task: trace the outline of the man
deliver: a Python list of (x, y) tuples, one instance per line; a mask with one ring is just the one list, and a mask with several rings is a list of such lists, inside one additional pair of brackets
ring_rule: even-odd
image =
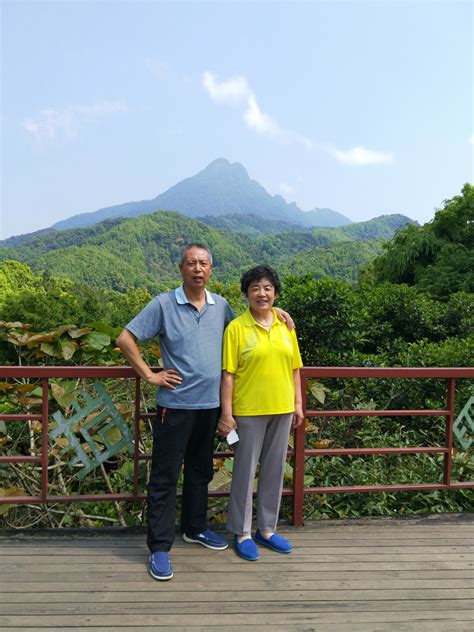
[[(195, 243), (184, 247), (179, 267), (183, 282), (176, 290), (158, 295), (127, 325), (116, 341), (131, 366), (146, 383), (157, 385), (157, 413), (153, 428), (153, 450), (147, 502), (147, 543), (151, 553), (149, 564), (150, 573), (156, 580), (169, 580), (174, 576), (168, 555), (175, 537), (176, 487), (182, 463), (184, 462), (184, 479), (181, 510), (181, 530), (185, 541), (199, 544), (213, 550), (224, 550), (228, 546), (226, 540), (207, 528), (208, 485), (213, 476), (214, 437), (220, 410), (220, 388), (222, 357), (222, 340), (224, 329), (236, 315), (225, 299), (206, 290), (205, 286), (212, 273), (212, 255), (205, 245)], [(164, 370), (155, 374), (142, 358), (135, 340), (147, 340), (159, 336)]]

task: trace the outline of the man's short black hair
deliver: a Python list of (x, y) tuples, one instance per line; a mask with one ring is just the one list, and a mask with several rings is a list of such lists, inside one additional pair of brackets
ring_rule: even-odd
[(257, 266), (245, 272), (241, 278), (241, 289), (242, 293), (247, 294), (249, 288), (252, 283), (259, 281), (263, 278), (267, 278), (273, 286), (275, 290), (275, 294), (278, 294), (281, 288), (281, 284), (277, 274), (270, 266)]

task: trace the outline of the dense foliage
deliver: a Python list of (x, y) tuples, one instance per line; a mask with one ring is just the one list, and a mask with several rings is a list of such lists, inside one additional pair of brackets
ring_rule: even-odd
[(438, 210), (433, 221), (423, 226), (409, 225), (399, 231), (393, 240), (387, 244), (385, 253), (374, 261), (373, 267), (377, 280), (408, 284), (430, 293), (433, 297), (446, 298), (454, 291), (474, 292), (474, 260), (473, 256), (474, 238), (474, 186), (465, 184), (460, 195), (444, 202), (443, 208)]
[[(262, 262), (273, 264), (282, 273), (300, 273), (306, 252), (314, 265), (314, 276), (319, 277), (326, 274), (354, 281), (360, 267), (369, 263), (375, 255), (382, 252), (382, 244), (379, 238), (389, 238), (409, 220), (401, 216), (388, 216), (336, 229), (315, 228), (288, 230), (271, 234), (279, 224), (260, 219), (260, 232), (256, 233), (254, 216), (242, 216), (239, 231), (213, 227), (175, 212), (162, 211), (132, 219), (108, 220), (92, 227), (59, 231), (43, 232), (11, 244), (9, 239), (0, 250), (0, 261), (11, 259), (27, 264), (36, 273), (44, 273), (82, 283), (91, 287), (125, 292), (129, 288), (145, 288), (154, 295), (175, 285), (179, 277), (177, 266), (182, 244), (192, 242), (206, 243), (212, 250), (215, 261), (215, 278), (222, 280), (237, 280), (244, 269)], [(311, 264), (304, 268), (304, 273), (312, 269)]]
[[(187, 239), (206, 242), (214, 250), (217, 275), (208, 287), (226, 297), (238, 312), (245, 308), (237, 283), (238, 271), (256, 262), (269, 261), (279, 270), (284, 282), (278, 304), (293, 315), (305, 365), (376, 366), (474, 366), (473, 230), (472, 226), (473, 188), (466, 184), (461, 195), (447, 201), (431, 223), (421, 227), (411, 225), (400, 230), (373, 264), (368, 264), (382, 248), (382, 241), (363, 240), (371, 226), (274, 232), (252, 228), (253, 235), (213, 228), (175, 213), (159, 213), (131, 220), (121, 220), (63, 234), (56, 250), (52, 237), (44, 233), (18, 247), (0, 264), (0, 364), (116, 364), (125, 362), (113, 343), (122, 326), (150, 300), (151, 292), (175, 286), (177, 259), (185, 225)], [(438, 445), (443, 441), (445, 419), (429, 417), (314, 418), (306, 424), (308, 448)], [(315, 409), (445, 408), (447, 384), (440, 380), (327, 380), (308, 384), (309, 405)], [(307, 485), (407, 483), (442, 481), (442, 455), (425, 454), (416, 456), (311, 457), (306, 461), (305, 480)], [(474, 509), (474, 491), (466, 489), (453, 492), (417, 492), (310, 496), (305, 501), (306, 516), (319, 518)], [(5, 524), (15, 526), (72, 524), (135, 523), (142, 518), (142, 507), (96, 503), (59, 509), (4, 506), (0, 513)], [(128, 455), (120, 454), (79, 484), (67, 463), (59, 443), (51, 447), (52, 485), (63, 493), (96, 492), (111, 488), (118, 491), (131, 490), (132, 468)], [(40, 447), (41, 423), (7, 425), (0, 421), (0, 448), (8, 454), (34, 454)], [(5, 412), (35, 411), (40, 404), (38, 383), (0, 382), (0, 411)], [(27, 464), (23, 468), (0, 466), (0, 494), (37, 493), (41, 484), (39, 471)], [(51, 381), (50, 410), (71, 414), (71, 401), (91, 386), (87, 382)], [(125, 419), (132, 420), (133, 384), (108, 380), (107, 388)], [(474, 480), (474, 454), (455, 445), (453, 456), (455, 478), (461, 480)], [(221, 459), (217, 461), (213, 489), (228, 489), (233, 460)], [(473, 392), (473, 382), (458, 380), (456, 396), (457, 414)], [(215, 520), (225, 520), (226, 499), (214, 500), (211, 510)], [(149, 424), (142, 424), (141, 452), (148, 452), (152, 444)], [(159, 349), (154, 341), (143, 348), (151, 364), (159, 364)], [(154, 407), (151, 389), (141, 403), (146, 410)], [(146, 462), (141, 463), (140, 478), (143, 490), (146, 479)], [(354, 270), (367, 265), (358, 283)], [(287, 485), (291, 478), (291, 464), (287, 466)], [(286, 499), (282, 511), (290, 512)]]

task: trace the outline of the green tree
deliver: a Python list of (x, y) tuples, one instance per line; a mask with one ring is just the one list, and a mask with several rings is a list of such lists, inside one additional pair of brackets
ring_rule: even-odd
[(474, 186), (465, 183), (462, 194), (444, 202), (443, 208), (438, 210), (433, 221), (423, 226), (408, 225), (400, 230), (386, 246), (386, 252), (374, 260), (372, 264), (376, 279), (380, 282), (386, 281), (414, 285), (429, 292), (432, 296), (445, 299), (454, 291), (474, 292)]
[(347, 361), (358, 338), (357, 321), (355, 310), (355, 298), (350, 285), (336, 279), (327, 278), (315, 280), (309, 275), (303, 277), (290, 277), (286, 278), (278, 305), (289, 312), (295, 320), (298, 338), (303, 358), (303, 362), (307, 365), (344, 365)]

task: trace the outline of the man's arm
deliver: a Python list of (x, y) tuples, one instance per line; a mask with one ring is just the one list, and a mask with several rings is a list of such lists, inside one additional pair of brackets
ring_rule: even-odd
[(143, 378), (147, 383), (158, 386), (162, 386), (174, 390), (177, 384), (181, 383), (182, 379), (178, 373), (173, 369), (164, 370), (158, 373), (153, 372), (152, 370), (144, 360), (136, 343), (136, 338), (128, 329), (123, 329), (115, 342), (131, 366), (141, 378)]

